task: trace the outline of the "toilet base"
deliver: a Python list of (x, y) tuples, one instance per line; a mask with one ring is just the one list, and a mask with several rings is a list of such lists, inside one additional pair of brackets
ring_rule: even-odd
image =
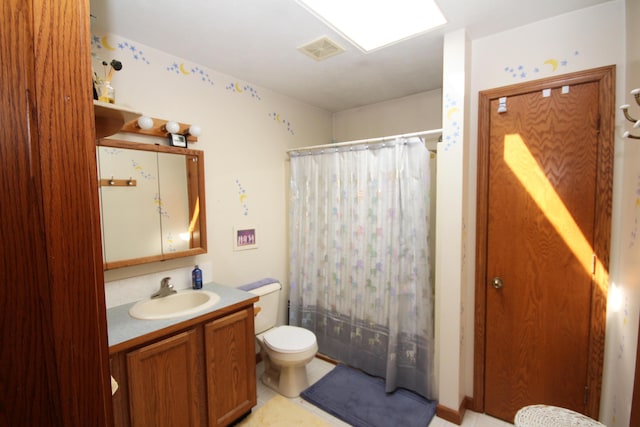
[(282, 367), (278, 370), (272, 368), (265, 371), (261, 378), (262, 382), (267, 386), (282, 395), (289, 398), (298, 397), (302, 391), (309, 386), (306, 369), (306, 365), (300, 366), (288, 366)]

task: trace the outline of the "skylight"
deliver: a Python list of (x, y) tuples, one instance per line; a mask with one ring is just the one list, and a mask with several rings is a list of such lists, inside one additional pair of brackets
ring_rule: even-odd
[(447, 22), (434, 0), (298, 0), (299, 3), (358, 47), (365, 52), (371, 51), (423, 33)]

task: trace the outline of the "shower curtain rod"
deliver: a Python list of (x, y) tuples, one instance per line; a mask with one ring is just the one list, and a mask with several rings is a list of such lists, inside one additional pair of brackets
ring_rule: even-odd
[(436, 129), (411, 133), (402, 134), (398, 135), (381, 137), (334, 143), (319, 145), (296, 148), (287, 150), (287, 153), (303, 151), (308, 151), (318, 149), (341, 147), (368, 143), (379, 142), (400, 138), (417, 137), (441, 133), (443, 129), (441, 127), (440, 129)]

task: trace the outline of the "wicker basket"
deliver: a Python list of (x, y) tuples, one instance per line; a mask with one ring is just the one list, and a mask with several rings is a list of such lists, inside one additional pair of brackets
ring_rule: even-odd
[(545, 405), (532, 405), (521, 408), (516, 414), (514, 423), (516, 427), (606, 427), (605, 425), (586, 416), (568, 409)]

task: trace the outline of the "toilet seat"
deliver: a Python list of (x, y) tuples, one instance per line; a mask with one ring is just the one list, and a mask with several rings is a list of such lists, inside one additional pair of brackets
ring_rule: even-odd
[(273, 329), (264, 334), (263, 341), (267, 347), (274, 351), (282, 353), (298, 353), (306, 351), (312, 348), (316, 345), (316, 338), (314, 333), (304, 328), (293, 326), (280, 326)]

